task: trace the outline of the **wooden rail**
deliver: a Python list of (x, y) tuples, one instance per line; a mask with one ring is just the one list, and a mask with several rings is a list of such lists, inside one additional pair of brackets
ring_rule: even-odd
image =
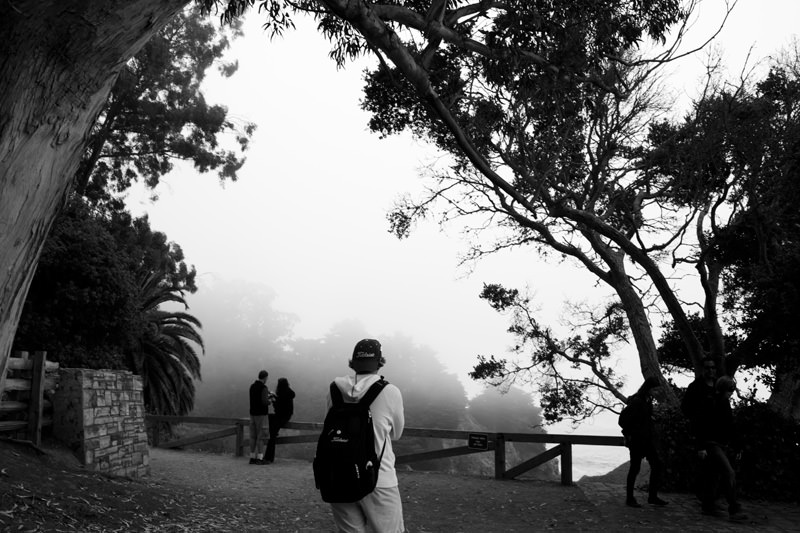
[[(22, 415), (27, 419), (5, 420), (0, 421), (0, 432), (11, 432), (26, 431), (30, 441), (37, 445), (41, 445), (41, 433), (42, 427), (52, 424), (52, 419), (44, 417), (44, 412), (52, 407), (51, 403), (44, 398), (44, 391), (53, 390), (57, 387), (57, 378), (47, 374), (58, 370), (60, 364), (46, 361), (46, 351), (36, 351), (30, 359), (27, 352), (16, 352), (9, 360), (6, 373), (0, 377), (0, 393), (5, 393), (11, 398), (0, 402), (0, 415), (5, 416), (17, 414)], [(15, 377), (9, 377), (13, 371)]]
[[(396, 457), (396, 464), (402, 464), (479, 453), (494, 452), (495, 478), (501, 480), (512, 479), (555, 458), (561, 458), (561, 484), (572, 485), (572, 445), (624, 446), (623, 437), (533, 433), (503, 433), (425, 428), (404, 428), (403, 437), (418, 437), (465, 441), (463, 445)], [(156, 430), (153, 443), (155, 447), (173, 448), (229, 436), (236, 435), (235, 455), (242, 456), (249, 443), (244, 437), (244, 428), (249, 426), (249, 418), (182, 417), (178, 416), (146, 415), (147, 422), (166, 422), (176, 424), (200, 424), (233, 426), (226, 429), (164, 443), (159, 443)], [(557, 444), (548, 450), (511, 468), (506, 468), (506, 446), (510, 442)], [(284, 428), (314, 432), (289, 436), (278, 436), (275, 444), (315, 443), (324, 424), (307, 422), (288, 422)]]

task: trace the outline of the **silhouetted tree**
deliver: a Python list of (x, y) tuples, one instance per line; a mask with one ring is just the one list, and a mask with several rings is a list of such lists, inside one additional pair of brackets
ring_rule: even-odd
[[(718, 277), (724, 280), (721, 296), (728, 335), (719, 327), (716, 315), (708, 309), (695, 322), (695, 329), (703, 331), (707, 351), (715, 356), (727, 373), (733, 374), (739, 366), (770, 368), (768, 384), (772, 386), (771, 406), (784, 415), (800, 419), (800, 360), (797, 355), (800, 341), (794, 322), (800, 306), (800, 218), (797, 208), (800, 197), (798, 153), (800, 146), (800, 56), (795, 49), (755, 84), (736, 87), (723, 86), (709, 91), (682, 122), (656, 124), (651, 134), (651, 143), (655, 148), (648, 162), (653, 170), (671, 180), (674, 203), (681, 207), (701, 206), (712, 223), (704, 227), (699, 242), (699, 252), (709, 267), (709, 285)], [(669, 322), (663, 340), (663, 352), (673, 360), (685, 364), (686, 348), (674, 342), (675, 322)]]
[[(100, 205), (113, 209), (121, 209), (124, 204), (118, 194), (126, 190), (133, 182), (141, 180), (150, 188), (154, 188), (162, 177), (171, 171), (175, 160), (190, 160), (197, 171), (202, 173), (217, 169), (221, 180), (235, 180), (244, 160), (242, 155), (256, 126), (248, 122), (234, 123), (228, 116), (225, 106), (207, 104), (200, 87), (209, 69), (216, 64), (220, 73), (227, 78), (235, 73), (238, 63), (222, 63), (222, 56), (229, 47), (231, 39), (240, 35), (241, 20), (233, 21), (230, 27), (220, 27), (201, 14), (198, 7), (189, 7), (180, 12), (127, 63), (113, 87), (106, 104), (93, 127), (80, 165), (75, 177), (75, 191), (93, 205)], [(231, 137), (239, 152), (222, 148), (225, 137)]]
[(129, 360), (133, 371), (142, 377), (145, 408), (152, 413), (166, 415), (186, 415), (193, 410), (195, 399), (195, 381), (201, 379), (200, 362), (195, 346), (203, 349), (203, 340), (198, 330), (202, 327), (200, 321), (184, 311), (165, 310), (162, 306), (171, 303), (188, 308), (182, 291), (169, 283), (168, 276), (162, 271), (150, 273), (142, 280), (138, 297), (141, 326), (141, 331), (128, 351)]

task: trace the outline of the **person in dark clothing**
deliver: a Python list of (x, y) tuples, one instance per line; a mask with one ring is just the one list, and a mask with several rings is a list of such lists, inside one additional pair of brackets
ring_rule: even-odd
[[(702, 373), (686, 389), (681, 405), (681, 410), (689, 422), (689, 427), (695, 450), (699, 450), (705, 429), (712, 423), (713, 407), (716, 395), (715, 387), (716, 379), (716, 361), (710, 357), (705, 357), (702, 361)], [(716, 476), (712, 470), (708, 468), (709, 462), (701, 460), (698, 471), (697, 493), (702, 502), (707, 494), (714, 493), (713, 480)], [(709, 509), (704, 503), (702, 511), (707, 514), (714, 514), (713, 505)]]
[(707, 423), (697, 427), (697, 453), (703, 465), (703, 470), (701, 494), (702, 513), (712, 515), (717, 515), (715, 504), (717, 489), (720, 485), (728, 504), (728, 516), (734, 520), (743, 520), (748, 517), (742, 511), (736, 495), (736, 476), (728, 455), (728, 447), (733, 435), (733, 416), (729, 400), (736, 389), (735, 381), (729, 376), (722, 376), (715, 382), (715, 394), (712, 401), (706, 407), (708, 411), (703, 418)]
[(261, 370), (258, 375), (258, 379), (249, 387), (249, 395), (250, 433), (250, 459), (249, 464), (265, 464), (263, 461), (263, 452), (267, 438), (269, 406), (270, 402), (270, 393), (266, 383), (269, 373), (265, 370)]
[(690, 424), (690, 429), (697, 455), (700, 460), (698, 491), (701, 502), (701, 509), (703, 514), (715, 516), (717, 511), (714, 505), (720, 480), (728, 502), (729, 517), (737, 520), (746, 518), (736, 500), (735, 474), (725, 450), (732, 433), (732, 413), (730, 407), (730, 398), (735, 388), (735, 382), (728, 376), (723, 376), (717, 379), (716, 364), (714, 358), (706, 357), (703, 361), (703, 374), (690, 384), (684, 396), (681, 407)]
[(633, 507), (641, 507), (633, 494), (636, 478), (640, 471), (642, 459), (646, 458), (650, 466), (649, 492), (648, 503), (653, 505), (664, 506), (667, 502), (658, 497), (658, 491), (663, 468), (663, 463), (658, 455), (656, 433), (652, 417), (653, 408), (652, 401), (652, 390), (660, 385), (658, 381), (654, 376), (646, 379), (637, 392), (628, 398), (628, 403), (620, 417), (620, 423), (626, 445), (629, 449), (630, 461), (626, 482), (626, 505)]
[(273, 403), (274, 413), (269, 414), (269, 438), (263, 463), (268, 464), (274, 461), (276, 439), (280, 430), (290, 419), (293, 414), (293, 401), (295, 397), (295, 393), (290, 387), (287, 378), (281, 377), (278, 381), (275, 395), (273, 397)]
[(717, 377), (715, 360), (710, 357), (705, 357), (702, 362), (702, 374), (688, 386), (681, 404), (681, 408), (683, 413), (688, 419), (690, 423), (690, 429), (695, 439), (696, 439), (704, 427), (711, 423), (708, 419), (711, 413), (710, 409), (716, 395), (715, 388), (715, 384)]

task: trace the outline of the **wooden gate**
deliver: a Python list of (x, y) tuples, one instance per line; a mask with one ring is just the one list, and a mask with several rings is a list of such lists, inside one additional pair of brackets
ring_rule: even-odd
[(59, 363), (47, 362), (45, 351), (36, 351), (31, 358), (27, 352), (15, 352), (9, 360), (6, 374), (0, 375), (0, 433), (17, 434), (25, 434), (29, 440), (37, 446), (41, 444), (41, 429), (52, 424), (52, 403), (45, 398), (45, 391), (56, 390)]

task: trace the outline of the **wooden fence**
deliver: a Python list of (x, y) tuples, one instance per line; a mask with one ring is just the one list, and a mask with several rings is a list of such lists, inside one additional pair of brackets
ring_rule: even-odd
[(46, 361), (46, 351), (36, 351), (31, 358), (27, 352), (15, 352), (9, 360), (6, 374), (0, 374), (0, 433), (16, 433), (25, 432), (29, 440), (37, 446), (41, 444), (41, 428), (52, 424), (52, 418), (44, 415), (53, 407), (43, 394), (48, 390), (54, 390), (57, 385), (57, 377), (52, 374), (58, 370), (60, 364)]
[[(532, 433), (496, 433), (456, 430), (417, 428), (404, 428), (403, 437), (418, 437), (462, 441), (462, 445), (396, 457), (396, 465), (471, 454), (492, 452), (494, 456), (495, 478), (502, 480), (512, 479), (555, 458), (561, 458), (561, 484), (572, 485), (572, 445), (610, 446), (624, 446), (623, 437)], [(235, 435), (235, 456), (243, 456), (249, 441), (245, 437), (245, 430), (249, 425), (249, 418), (220, 418), (147, 415), (147, 421), (151, 423), (226, 425), (226, 429), (162, 443), (158, 440), (158, 431), (154, 431), (153, 447), (175, 448)], [(513, 467), (506, 469), (506, 442), (557, 444), (552, 448)], [(277, 437), (276, 444), (312, 443), (317, 441), (323, 423), (289, 422), (285, 427), (289, 429), (314, 431), (311, 433)]]

